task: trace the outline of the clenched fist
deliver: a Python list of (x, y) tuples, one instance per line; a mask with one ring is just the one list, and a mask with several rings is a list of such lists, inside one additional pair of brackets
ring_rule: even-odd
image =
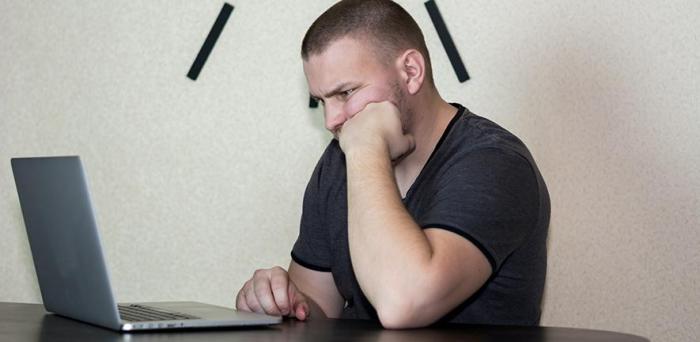
[(260, 269), (255, 271), (253, 277), (245, 283), (239, 292), (236, 299), (236, 306), (238, 310), (253, 312), (277, 316), (284, 316), (295, 317), (300, 320), (306, 320), (309, 316), (310, 310), (308, 301), (304, 294), (300, 292), (289, 278), (287, 271), (278, 266), (268, 269)]
[(415, 144), (413, 136), (404, 132), (400, 111), (394, 104), (388, 101), (376, 103), (368, 103), (364, 108), (343, 124), (342, 128), (338, 133), (338, 138), (342, 150), (347, 154), (354, 151), (386, 153), (392, 160), (396, 160), (413, 151)]

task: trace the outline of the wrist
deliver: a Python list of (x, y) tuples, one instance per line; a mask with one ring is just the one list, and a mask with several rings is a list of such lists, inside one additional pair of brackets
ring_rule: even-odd
[(380, 147), (356, 146), (356, 147), (344, 149), (343, 151), (345, 155), (347, 162), (360, 162), (375, 163), (384, 160), (390, 161), (390, 155), (387, 147)]

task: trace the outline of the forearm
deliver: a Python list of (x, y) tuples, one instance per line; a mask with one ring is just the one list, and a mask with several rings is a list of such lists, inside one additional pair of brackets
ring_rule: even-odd
[(346, 154), (348, 191), (348, 234), (350, 251), (354, 272), (364, 293), (378, 312), (390, 311), (397, 307), (403, 308), (416, 298), (413, 294), (419, 293), (429, 272), (429, 265), (433, 254), (429, 240), (404, 207), (394, 176), (391, 162), (387, 156), (379, 153)]

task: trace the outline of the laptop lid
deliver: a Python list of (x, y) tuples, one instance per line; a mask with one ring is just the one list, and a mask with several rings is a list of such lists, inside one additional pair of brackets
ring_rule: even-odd
[(46, 310), (62, 315), (117, 330), (120, 326), (120, 321), (110, 284), (109, 276), (104, 259), (84, 171), (79, 157), (75, 156), (61, 157), (13, 158), (11, 162), (18, 194), (42, 297)]

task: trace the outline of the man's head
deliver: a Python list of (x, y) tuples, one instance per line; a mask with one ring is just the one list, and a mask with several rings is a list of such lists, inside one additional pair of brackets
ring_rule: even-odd
[(370, 102), (392, 101), (404, 115), (404, 126), (410, 126), (411, 112), (411, 96), (419, 93), (424, 86), (433, 87), (429, 56), (421, 30), (408, 13), (398, 5), (388, 0), (345, 0), (334, 5), (320, 16), (307, 31), (302, 44), (302, 56), (311, 94), (323, 102), (326, 118), (326, 128), (334, 132), (349, 118), (361, 110)]

